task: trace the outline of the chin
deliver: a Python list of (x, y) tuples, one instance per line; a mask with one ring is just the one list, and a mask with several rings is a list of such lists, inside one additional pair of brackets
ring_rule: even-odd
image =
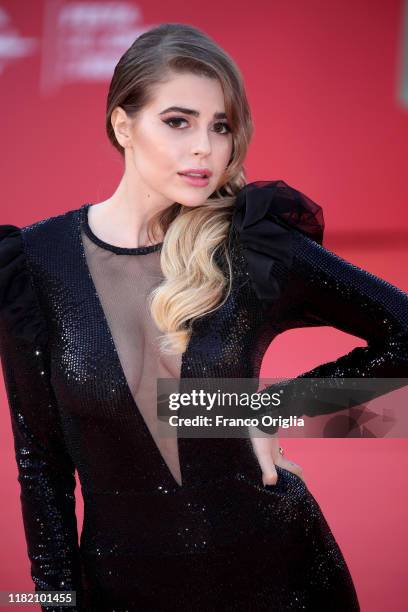
[(196, 190), (196, 193), (190, 194), (191, 195), (186, 197), (185, 192), (176, 199), (177, 202), (187, 207), (197, 207), (202, 205), (206, 202), (213, 191), (208, 191), (208, 190), (198, 193), (196, 188), (192, 188)]

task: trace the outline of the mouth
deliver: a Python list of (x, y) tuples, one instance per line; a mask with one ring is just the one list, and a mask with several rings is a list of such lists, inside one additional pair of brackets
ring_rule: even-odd
[(185, 180), (188, 183), (194, 186), (199, 187), (204, 187), (208, 185), (209, 183), (209, 177), (205, 174), (190, 174), (178, 173), (181, 178)]

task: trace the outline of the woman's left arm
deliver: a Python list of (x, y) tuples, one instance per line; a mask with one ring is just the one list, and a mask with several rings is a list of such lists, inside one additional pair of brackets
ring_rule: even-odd
[[(313, 392), (295, 383), (301, 378), (336, 378), (335, 389), (341, 390), (341, 379), (362, 377), (388, 379), (372, 391), (369, 399), (408, 384), (408, 294), (385, 280), (347, 261), (293, 228), (290, 232), (292, 243), (292, 262), (283, 294), (285, 319), (282, 330), (291, 328), (328, 325), (361, 338), (367, 342), (367, 346), (356, 348), (335, 360), (320, 365), (294, 378), (266, 388), (262, 391), (275, 392), (279, 386), (289, 399), (288, 413), (298, 415), (318, 415), (343, 409), (362, 402), (350, 403), (350, 398), (344, 393), (344, 407), (336, 400), (331, 409), (319, 411), (323, 405), (313, 401)], [(278, 429), (260, 425), (260, 430), (270, 433)], [(282, 415), (282, 406), (278, 410)]]

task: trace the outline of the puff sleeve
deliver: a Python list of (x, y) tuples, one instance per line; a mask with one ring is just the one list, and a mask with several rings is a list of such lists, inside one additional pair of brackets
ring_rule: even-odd
[[(385, 280), (347, 261), (323, 246), (324, 221), (322, 208), (305, 195), (282, 181), (259, 181), (248, 185), (238, 194), (233, 219), (248, 262), (248, 270), (255, 291), (264, 309), (266, 317), (279, 314), (280, 332), (293, 328), (316, 326), (331, 326), (365, 340), (368, 346), (356, 348), (335, 360), (318, 366), (292, 379), (266, 387), (263, 391), (270, 393), (283, 391), (286, 402), (277, 407), (265, 409), (262, 413), (274, 416), (310, 416), (329, 413), (348, 408), (408, 384), (408, 294)], [(302, 378), (329, 379), (336, 394), (334, 403), (319, 400), (318, 387), (297, 385)], [(353, 392), (350, 397), (350, 379), (361, 377), (383, 379), (364, 396)], [(270, 433), (276, 432), (277, 427), (260, 425), (258, 429)]]
[[(65, 446), (58, 416), (57, 404), (50, 381), (50, 362), (47, 345), (47, 326), (41, 311), (24, 251), (22, 229), (11, 225), (2, 225), (0, 229), (0, 354), (10, 413), (18, 475), (22, 515), (32, 578), (35, 584), (35, 591), (77, 591), (77, 606), (74, 610), (80, 610), (81, 590), (79, 553), (74, 491), (75, 487), (75, 468)], [(44, 610), (62, 610), (66, 608), (47, 606)]]

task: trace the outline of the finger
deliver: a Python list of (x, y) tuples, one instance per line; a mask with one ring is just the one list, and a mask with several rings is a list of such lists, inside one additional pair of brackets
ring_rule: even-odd
[(252, 438), (253, 447), (262, 471), (262, 478), (264, 485), (269, 484), (273, 485), (277, 483), (278, 476), (270, 448), (270, 443), (268, 438)]
[(265, 465), (265, 468), (262, 469), (263, 474), (262, 475), (263, 484), (266, 485), (276, 485), (278, 478), (278, 476), (277, 471), (273, 462), (273, 460), (270, 465)]

